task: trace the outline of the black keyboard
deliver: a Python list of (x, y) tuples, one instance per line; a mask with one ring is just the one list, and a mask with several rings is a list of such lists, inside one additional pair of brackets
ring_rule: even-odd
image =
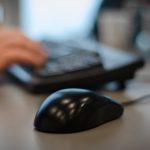
[(103, 67), (101, 59), (99, 53), (93, 52), (77, 49), (75, 51), (69, 54), (55, 58), (49, 58), (43, 67), (35, 70), (33, 70), (35, 75), (36, 75), (42, 78), (48, 78), (52, 76), (57, 76), (64, 75), (70, 73), (74, 73), (80, 71), (84, 72), (84, 71), (88, 70), (86, 71), (90, 72), (90, 70), (96, 70), (94, 69), (101, 71), (102, 68), (103, 70)]
[(89, 88), (89, 89), (98, 87), (103, 85), (109, 82), (114, 81), (121, 83), (126, 83), (124, 82), (134, 77), (134, 74), (137, 69), (143, 66), (144, 62), (143, 59), (137, 56), (129, 54), (117, 52), (111, 49), (104, 46), (100, 46), (96, 42), (95, 44), (87, 42), (85, 45), (82, 41), (82, 44), (76, 43), (78, 44), (72, 43), (63, 43), (48, 41), (43, 41), (43, 45), (47, 50), (50, 56), (50, 57), (41, 68), (36, 69), (29, 66), (19, 65), (15, 65), (11, 66), (8, 70), (9, 75), (10, 75), (30, 91), (38, 93), (47, 92), (51, 92), (59, 89), (66, 88)]

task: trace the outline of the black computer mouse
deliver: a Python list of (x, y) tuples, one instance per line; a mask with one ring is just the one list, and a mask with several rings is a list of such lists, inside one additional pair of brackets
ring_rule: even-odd
[(34, 122), (34, 127), (38, 130), (43, 132), (56, 133), (69, 133), (78, 132), (97, 127), (98, 126), (105, 123), (118, 118), (123, 114), (123, 106), (119, 103), (115, 101), (108, 97), (104, 96), (92, 91), (84, 89), (63, 89), (65, 90), (60, 90), (54, 93), (47, 98), (41, 105), (38, 111), (37, 112)]

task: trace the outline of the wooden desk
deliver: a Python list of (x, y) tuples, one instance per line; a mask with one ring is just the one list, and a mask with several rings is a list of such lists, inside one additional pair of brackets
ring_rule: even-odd
[[(150, 150), (150, 101), (145, 102), (132, 106), (127, 107), (122, 118), (111, 122), (90, 130), (83, 132), (72, 134), (51, 134), (41, 133), (34, 130), (33, 126), (33, 122), (35, 114), (40, 103), (44, 100), (47, 95), (33, 95), (25, 91), (19, 87), (15, 85), (8, 82), (1, 85), (0, 88), (0, 150), (113, 150)], [(109, 92), (103, 91), (103, 93), (113, 97), (121, 101), (121, 102), (130, 99), (136, 98), (146, 94), (150, 93), (150, 64), (147, 64), (144, 68), (138, 72), (136, 78), (128, 83), (126, 90), (118, 92)]]

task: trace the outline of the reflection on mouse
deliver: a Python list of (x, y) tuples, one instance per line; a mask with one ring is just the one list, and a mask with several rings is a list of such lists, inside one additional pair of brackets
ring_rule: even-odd
[(82, 131), (89, 129), (94, 128), (102, 124), (118, 118), (123, 114), (123, 109), (122, 105), (108, 97), (103, 96), (98, 94), (98, 93), (83, 89), (66, 89), (55, 92), (51, 95), (43, 102), (38, 111), (35, 118), (34, 123), (35, 129), (36, 129), (43, 132), (58, 133), (70, 133)]

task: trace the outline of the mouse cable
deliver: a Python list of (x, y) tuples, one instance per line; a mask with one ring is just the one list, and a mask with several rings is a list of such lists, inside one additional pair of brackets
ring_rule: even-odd
[(120, 103), (124, 106), (128, 106), (136, 104), (149, 98), (150, 98), (150, 94), (146, 95), (145, 95), (141, 97), (131, 100), (125, 101), (127, 102), (125, 102)]

